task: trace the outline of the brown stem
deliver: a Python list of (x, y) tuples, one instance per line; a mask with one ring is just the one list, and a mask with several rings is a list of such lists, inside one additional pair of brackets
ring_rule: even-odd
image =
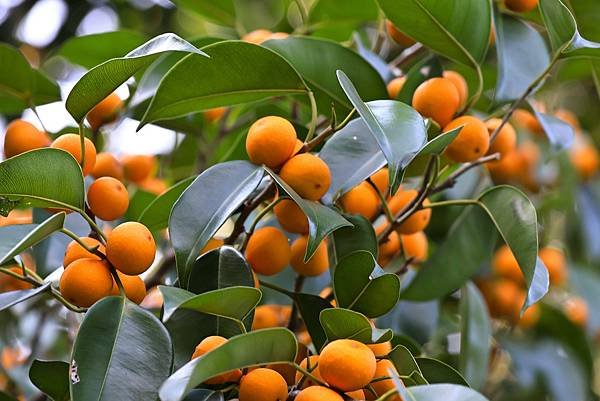
[[(299, 320), (297, 304), (295, 301), (292, 306), (292, 309), (289, 322), (288, 323), (288, 329), (294, 333), (298, 326), (298, 320)], [(298, 275), (295, 280), (294, 287), (294, 293), (298, 293), (301, 292), (306, 277), (302, 275)]]
[(253, 199), (247, 200), (244, 204), (242, 210), (235, 223), (233, 230), (229, 237), (225, 239), (224, 244), (230, 245), (234, 243), (241, 233), (242, 234), (244, 231), (244, 225), (246, 220), (254, 209), (260, 205), (264, 201), (270, 198), (274, 194), (275, 188), (275, 183), (271, 182)]

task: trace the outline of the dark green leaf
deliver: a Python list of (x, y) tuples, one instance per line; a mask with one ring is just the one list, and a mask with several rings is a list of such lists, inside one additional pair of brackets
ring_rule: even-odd
[(327, 335), (320, 322), (320, 312), (326, 309), (333, 308), (329, 302), (318, 296), (310, 294), (298, 293), (293, 297), (296, 303), (301, 317), (309, 333), (315, 349), (320, 350), (325, 344), (327, 340)]
[(235, 369), (277, 362), (294, 362), (297, 351), (297, 343), (294, 334), (285, 328), (274, 328), (255, 331), (230, 338), (228, 342), (196, 359), (192, 360), (172, 375), (162, 384), (159, 394), (162, 401), (181, 401), (190, 390), (210, 378)]
[(359, 215), (343, 215), (354, 227), (343, 227), (337, 230), (333, 234), (333, 243), (337, 262), (355, 251), (363, 250), (368, 251), (375, 259), (378, 254), (378, 244), (374, 229), (370, 221)]
[(224, 401), (224, 396), (222, 392), (205, 389), (197, 389), (191, 391), (186, 397), (183, 401)]
[(429, 383), (450, 383), (469, 387), (467, 382), (458, 371), (449, 365), (441, 361), (435, 359), (423, 357), (418, 357), (416, 360), (424, 377), (426, 378)]
[(425, 144), (421, 149), (411, 160), (405, 170), (405, 176), (415, 176), (422, 175), (430, 155), (437, 154), (437, 155), (441, 154), (456, 137), (462, 128), (462, 126), (439, 135), (438, 135)]
[(357, 312), (347, 309), (337, 307), (323, 310), (320, 315), (321, 324), (325, 331), (329, 342), (339, 339), (351, 339), (368, 344), (385, 342), (391, 340), (393, 336), (392, 330), (386, 330), (378, 329), (373, 327), (367, 317)]
[(388, 356), (396, 368), (399, 375), (407, 376), (411, 375), (415, 371), (422, 373), (414, 357), (410, 351), (406, 347), (399, 345), (392, 349)]
[(234, 26), (236, 21), (235, 2), (234, 0), (212, 0), (207, 2), (194, 0), (174, 0), (174, 3), (185, 9), (196, 13), (220, 25)]
[(163, 193), (154, 199), (143, 211), (137, 220), (145, 225), (149, 230), (153, 231), (167, 228), (169, 217), (174, 204), (196, 177), (189, 177), (172, 186)]
[(192, 265), (202, 249), (218, 229), (254, 190), (258, 185), (264, 175), (261, 167), (242, 161), (234, 161), (215, 165), (201, 173), (181, 195), (175, 203), (169, 219), (169, 233), (176, 255), (179, 280), (186, 285)]
[[(13, 291), (8, 292), (0, 293), (0, 311), (7, 309), (21, 302), (25, 301), (42, 293), (50, 290), (50, 283), (41, 286), (33, 289)], [(5, 274), (0, 271), (0, 277), (3, 277)]]
[(467, 387), (454, 384), (435, 384), (433, 385), (423, 385), (409, 388), (409, 390), (415, 401), (437, 401), (441, 400), (448, 401), (488, 401), (488, 399), (479, 393)]
[(355, 29), (366, 22), (378, 19), (378, 8), (376, 3), (372, 0), (346, 0), (341, 8), (338, 0), (317, 0), (312, 5), (309, 14), (309, 20), (311, 35), (341, 41), (348, 40)]
[(138, 221), (143, 211), (147, 209), (150, 204), (157, 198), (157, 195), (153, 193), (145, 191), (139, 188), (137, 188), (131, 197), (129, 202), (129, 206), (125, 216), (126, 220), (131, 221)]
[(32, 383), (45, 394), (52, 398), (55, 401), (70, 401), (69, 386), (69, 370), (70, 366), (67, 362), (59, 361), (44, 361), (36, 359), (33, 362), (29, 370), (29, 377)]
[(107, 297), (95, 304), (87, 313), (78, 333), (73, 349), (71, 365), (71, 395), (73, 401), (90, 401), (94, 400), (111, 401), (122, 399), (133, 400), (153, 400), (158, 398), (158, 387), (169, 375), (173, 358), (171, 343), (168, 332), (157, 318), (149, 312), (128, 301), (123, 297)]
[(252, 272), (248, 264), (242, 254), (234, 248), (229, 246), (223, 246), (201, 256), (196, 260), (190, 273), (190, 278), (187, 289), (194, 293), (199, 294), (218, 289), (235, 286), (243, 286), (254, 287), (254, 282)]
[(0, 227), (0, 255), (5, 255), (7, 254), (32, 231), (37, 227), (37, 224), (24, 224), (22, 225), (11, 225)]

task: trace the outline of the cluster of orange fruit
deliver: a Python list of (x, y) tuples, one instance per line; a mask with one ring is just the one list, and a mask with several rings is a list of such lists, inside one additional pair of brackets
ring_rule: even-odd
[[(395, 367), (386, 357), (391, 350), (390, 342), (366, 345), (351, 339), (334, 340), (325, 346), (318, 355), (307, 356), (298, 364), (302, 369), (310, 373), (310, 377), (300, 371), (290, 375), (287, 365), (272, 364), (265, 367), (251, 368), (244, 372), (238, 369), (225, 373), (207, 380), (205, 384), (214, 385), (229, 383), (239, 383), (239, 401), (280, 401), (288, 399), (288, 394), (292, 391), (296, 392), (294, 400), (307, 401), (343, 401), (344, 397), (356, 400), (371, 400), (379, 397), (395, 387), (389, 375), (397, 373)], [(225, 344), (228, 340), (219, 336), (210, 336), (201, 341), (195, 349), (191, 359), (197, 358)], [(399, 396), (394, 396), (389, 400), (400, 401)], [(365, 389), (370, 385), (372, 391)]]

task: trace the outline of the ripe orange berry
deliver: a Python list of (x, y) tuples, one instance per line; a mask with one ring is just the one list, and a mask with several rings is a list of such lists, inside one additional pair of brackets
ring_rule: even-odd
[[(390, 370), (395, 374), (397, 374), (397, 370), (391, 361), (387, 359), (384, 359), (377, 361), (375, 373), (374, 374), (374, 378), (383, 377), (390, 377)], [(391, 378), (390, 379), (377, 381), (371, 384), (377, 396), (380, 397), (387, 392), (395, 387)], [(399, 395), (394, 395), (394, 396), (387, 399), (393, 401), (402, 401)]]
[(275, 206), (273, 211), (281, 227), (288, 232), (293, 233), (304, 234), (308, 233), (309, 229), (308, 219), (300, 207), (292, 200), (284, 199)]
[(111, 177), (101, 177), (93, 182), (90, 186), (87, 193), (87, 201), (93, 214), (103, 220), (110, 221), (121, 218), (127, 210), (129, 205), (129, 198), (128, 191), (120, 181)]
[(124, 175), (123, 171), (123, 167), (121, 164), (113, 154), (105, 152), (97, 153), (96, 162), (94, 168), (90, 174), (95, 178), (106, 177), (104, 176), (112, 177), (119, 180), (123, 180)]
[(341, 395), (327, 387), (320, 386), (314, 385), (316, 386), (311, 386), (304, 389), (299, 392), (294, 401), (344, 401), (344, 399)]
[(151, 233), (143, 224), (135, 222), (127, 222), (119, 225), (112, 230), (108, 237), (106, 248), (107, 258), (113, 266), (124, 274), (133, 275), (138, 275), (144, 272), (150, 267), (154, 260), (156, 252), (156, 246)]
[[(307, 370), (316, 378), (321, 381), (324, 381), (320, 374), (318, 365), (319, 357), (318, 355), (311, 355), (300, 362), (299, 366)], [(307, 377), (304, 382), (302, 388), (317, 385), (317, 384)], [(304, 375), (298, 370), (295, 375), (295, 380), (298, 384)]]
[(288, 389), (286, 381), (279, 373), (271, 369), (263, 368), (259, 368), (251, 371), (241, 378), (239, 389), (239, 401), (285, 401), (288, 396)]
[(460, 95), (454, 83), (448, 79), (444, 78), (431, 78), (418, 86), (414, 93), (412, 101), (412, 106), (424, 117), (431, 118), (435, 121), (442, 127), (446, 126), (450, 122), (460, 106)]
[(411, 46), (416, 43), (414, 40), (402, 32), (397, 29), (391, 21), (386, 20), (386, 29), (389, 36), (397, 43), (405, 47)]
[[(392, 231), (388, 236), (386, 241), (379, 245), (379, 257), (385, 259), (390, 258), (397, 254), (400, 250), (401, 246), (400, 237), (396, 231)], [(379, 236), (387, 227), (387, 223), (379, 226), (375, 228), (376, 235)]]
[(373, 183), (382, 194), (386, 194), (389, 188), (389, 175), (388, 168), (384, 167), (373, 174), (370, 178)]
[(333, 295), (333, 290), (330, 286), (323, 288), (319, 294), (320, 297), (329, 301), (334, 307), (337, 306), (336, 300), (335, 299)]
[(525, 297), (525, 291), (519, 286), (511, 280), (502, 279), (494, 283), (492, 289), (490, 310), (494, 316), (503, 317), (515, 321), (517, 320)]
[[(74, 261), (80, 259), (86, 258), (98, 260), (102, 259), (98, 256), (89, 252), (74, 240), (69, 243), (66, 249), (63, 260), (63, 265), (65, 268)], [(105, 254), (106, 253), (105, 248), (99, 241), (93, 238), (87, 237), (83, 237), (79, 239), (88, 247), (91, 248), (98, 247), (98, 251)]]
[(399, 238), (401, 238), (402, 247), (404, 255), (407, 260), (413, 257), (413, 263), (420, 263), (428, 259), (428, 241), (427, 237), (424, 232), (420, 231), (413, 234), (403, 235)]
[(51, 141), (49, 136), (44, 132), (38, 129), (29, 122), (19, 119), (13, 121), (7, 126), (4, 141), (4, 154), (7, 159), (30, 150), (41, 148), (49, 146)]
[(535, 326), (538, 322), (540, 318), (541, 312), (538, 304), (534, 304), (527, 308), (519, 320), (517, 324), (520, 327), (526, 329)]
[(218, 107), (216, 108), (210, 108), (212, 109), (205, 110), (203, 114), (206, 121), (210, 123), (216, 122), (216, 121), (220, 120), (227, 110), (227, 108), (225, 107)]
[[(52, 142), (51, 147), (61, 149), (66, 151), (72, 155), (76, 159), (78, 163), (81, 163), (81, 149), (80, 136), (77, 134), (63, 134)], [(85, 156), (85, 160), (83, 164), (82, 171), (84, 176), (90, 174), (94, 168), (96, 160), (96, 149), (92, 141), (87, 138), (84, 139)]]
[(211, 238), (204, 247), (199, 253), (199, 255), (201, 255), (210, 251), (218, 248), (224, 245), (224, 240), (222, 239), (215, 238)]
[(249, 238), (246, 249), (246, 258), (253, 270), (257, 273), (268, 276), (276, 274), (280, 272), (290, 263), (291, 253), (290, 246), (287, 238), (282, 231), (274, 227), (262, 227), (254, 232)]
[(164, 193), (168, 188), (166, 181), (162, 179), (154, 177), (149, 177), (142, 181), (136, 183), (138, 187), (142, 189), (147, 192), (157, 195)]
[(329, 266), (328, 253), (326, 241), (324, 240), (320, 243), (316, 251), (310, 259), (305, 264), (304, 257), (308, 241), (308, 236), (302, 235), (297, 238), (291, 245), (291, 259), (290, 263), (292, 267), (298, 274), (306, 276), (317, 276), (328, 270)]
[[(516, 149), (517, 139), (516, 131), (508, 121), (499, 132), (494, 141), (490, 143), (488, 154), (499, 153), (503, 157)], [(485, 123), (489, 134), (491, 135), (501, 123), (502, 120), (498, 118), (492, 118)]]
[[(402, 223), (398, 230), (402, 234), (413, 234), (419, 231), (423, 231), (429, 223), (431, 215), (431, 209), (423, 209), (414, 213)], [(397, 193), (392, 197), (388, 203), (389, 208), (393, 215), (397, 215), (401, 211), (417, 197), (418, 193), (417, 191), (413, 189), (405, 190), (399, 189)], [(422, 205), (430, 204), (426, 198)]]
[(443, 128), (447, 132), (464, 125), (458, 135), (446, 149), (445, 154), (452, 160), (456, 162), (466, 162), (473, 161), (486, 154), (489, 148), (489, 134), (486, 125), (478, 118), (470, 116), (462, 116), (455, 119)]
[(588, 319), (589, 312), (588, 305), (586, 301), (578, 297), (571, 297), (565, 302), (563, 306), (565, 314), (569, 320), (576, 325), (581, 326), (586, 326)]
[[(211, 351), (219, 347), (229, 341), (225, 338), (220, 336), (210, 336), (203, 339), (196, 347), (192, 356), (192, 359), (198, 358)], [(235, 370), (219, 375), (208, 380), (204, 383), (213, 385), (216, 384), (220, 384), (228, 382), (237, 382), (240, 378), (242, 374), (241, 370), (235, 368)]]
[(495, 274), (499, 276), (510, 280), (520, 285), (525, 285), (525, 280), (523, 274), (516, 259), (511, 250), (507, 245), (502, 245), (496, 252), (492, 260), (492, 268)]
[(350, 392), (347, 392), (344, 394), (352, 400), (366, 400), (366, 398), (364, 390), (360, 389), (361, 390), (358, 390)]
[[(134, 276), (126, 275), (117, 270), (117, 274), (123, 286), (125, 293), (126, 297), (134, 303), (139, 304), (143, 301), (146, 296), (146, 289), (144, 281), (142, 280), (140, 276)], [(117, 284), (113, 277), (112, 295), (119, 295), (119, 289)]]
[(370, 220), (374, 217), (379, 209), (380, 203), (379, 198), (370, 184), (366, 182), (362, 182), (343, 195), (340, 200), (343, 210), (350, 214), (358, 214)]
[[(25, 281), (16, 278), (4, 273), (0, 272), (0, 293), (5, 292), (13, 291), (24, 290), (32, 288), (31, 284)], [(16, 265), (13, 267), (6, 267), (12, 272), (23, 276), (22, 268)]]
[(104, 261), (83, 258), (76, 260), (66, 267), (60, 279), (59, 286), (61, 294), (69, 301), (80, 307), (89, 307), (99, 300), (107, 296), (111, 295), (113, 284), (113, 279), (109, 269), (109, 265)]
[(550, 283), (552, 285), (562, 285), (566, 283), (568, 274), (566, 259), (563, 252), (559, 249), (552, 247), (545, 247), (539, 250), (539, 256), (548, 270)]
[(530, 112), (524, 109), (516, 109), (512, 115), (512, 119), (516, 125), (538, 135), (543, 135), (544, 130), (537, 118)]
[(403, 77), (397, 77), (391, 80), (387, 85), (387, 91), (390, 98), (396, 100), (403, 86), (406, 81), (406, 76), (401, 76)]
[(147, 155), (131, 155), (127, 156), (123, 156), (121, 161), (123, 165), (125, 178), (130, 181), (137, 183), (149, 178), (154, 172), (157, 162), (155, 156)]
[(11, 225), (32, 224), (32, 209), (12, 209), (6, 217), (0, 215), (0, 227)]
[(458, 92), (459, 96), (459, 109), (462, 109), (465, 105), (469, 95), (468, 86), (467, 82), (461, 74), (455, 71), (451, 70), (447, 70), (443, 72), (443, 77), (451, 81), (455, 86)]
[(319, 357), (319, 370), (322, 377), (329, 385), (345, 392), (357, 390), (363, 388), (373, 379), (376, 369), (376, 359), (372, 351), (366, 345), (354, 340), (346, 339), (334, 340), (323, 348)]
[(560, 109), (555, 112), (556, 117), (570, 125), (574, 129), (577, 134), (581, 129), (580, 123), (578, 118), (572, 111), (565, 109)]
[(267, 116), (260, 119), (253, 123), (249, 130), (246, 140), (246, 151), (251, 161), (256, 164), (263, 164), (272, 169), (277, 168), (287, 161), (292, 155), (296, 145), (297, 137), (296, 131), (293, 125), (287, 120), (281, 117), (275, 116)]
[(111, 93), (99, 103), (88, 113), (87, 118), (88, 121), (93, 130), (98, 130), (102, 125), (114, 122), (123, 106), (123, 102), (116, 93)]
[(297, 192), (302, 197), (309, 200), (317, 201), (326, 193), (329, 188), (331, 180), (331, 174), (329, 168), (325, 162), (316, 156), (309, 153), (304, 153), (294, 156), (283, 165), (280, 172), (281, 178)]
[(485, 165), (495, 183), (506, 183), (517, 180), (523, 173), (523, 160), (518, 151), (512, 151), (505, 155), (502, 155), (500, 160), (486, 163)]
[(517, 150), (522, 160), (524, 170), (531, 170), (535, 168), (540, 159), (540, 151), (538, 145), (532, 141), (528, 140), (519, 144)]
[(270, 30), (264, 29), (258, 29), (245, 34), (241, 39), (244, 41), (255, 44), (260, 44), (267, 40), (268, 40), (269, 36), (273, 34)]
[(392, 346), (390, 341), (374, 344), (367, 344), (367, 345), (378, 359), (388, 355), (391, 350), (392, 350)]
[(574, 146), (570, 151), (570, 160), (578, 174), (582, 179), (586, 181), (592, 178), (598, 171), (600, 167), (600, 157), (597, 149), (593, 145), (586, 143)]
[(275, 305), (263, 305), (256, 307), (254, 316), (252, 324), (252, 330), (257, 330), (267, 328), (278, 327), (280, 322), (279, 314), (277, 309)]
[(272, 40), (278, 40), (285, 39), (289, 37), (289, 34), (285, 32), (274, 32), (267, 36), (265, 40), (263, 41)]
[(533, 10), (537, 5), (539, 0), (504, 0), (506, 7), (512, 11), (522, 13), (528, 12)]

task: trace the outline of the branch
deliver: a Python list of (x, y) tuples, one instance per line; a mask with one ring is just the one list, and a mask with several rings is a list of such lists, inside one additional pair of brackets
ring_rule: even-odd
[(246, 220), (254, 209), (260, 205), (264, 201), (268, 199), (272, 194), (275, 189), (275, 184), (272, 180), (254, 199), (250, 199), (245, 202), (241, 212), (236, 221), (234, 227), (230, 236), (225, 239), (224, 243), (228, 245), (233, 244), (240, 234), (244, 232), (244, 224)]
[(471, 169), (477, 166), (493, 161), (500, 159), (500, 153), (494, 153), (494, 154), (482, 157), (472, 162), (464, 164), (448, 177), (445, 181), (433, 188), (430, 192), (430, 194), (434, 194), (450, 188), (454, 186), (458, 178), (465, 173)]

